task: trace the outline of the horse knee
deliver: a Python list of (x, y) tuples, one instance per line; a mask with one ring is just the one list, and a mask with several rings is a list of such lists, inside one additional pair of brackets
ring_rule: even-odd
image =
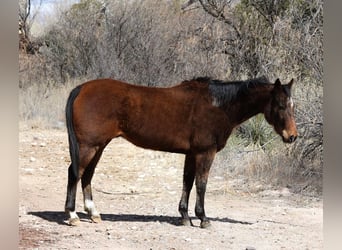
[(180, 212), (187, 212), (188, 210), (188, 205), (185, 201), (181, 200), (179, 203), (178, 210)]

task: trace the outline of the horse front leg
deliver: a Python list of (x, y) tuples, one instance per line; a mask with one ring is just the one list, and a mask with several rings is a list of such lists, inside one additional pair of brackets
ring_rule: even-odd
[(182, 219), (181, 220), (181, 224), (187, 226), (191, 226), (193, 225), (188, 214), (188, 205), (190, 193), (192, 188), (195, 176), (195, 159), (193, 155), (189, 154), (187, 154), (185, 160), (184, 169), (183, 180), (183, 184), (182, 195), (179, 204), (179, 211), (181, 215)]
[(205, 201), (205, 195), (207, 182), (209, 174), (209, 171), (215, 156), (216, 152), (216, 151), (213, 150), (196, 156), (196, 199), (195, 212), (196, 216), (201, 220), (200, 228), (206, 228), (210, 226), (211, 226), (211, 224), (208, 218), (206, 217), (204, 205)]
[(200, 227), (203, 228), (209, 227), (211, 224), (208, 218), (206, 217), (204, 205), (206, 188), (207, 182), (207, 175), (206, 177), (202, 176), (198, 177), (196, 177), (196, 198), (195, 213), (196, 215), (201, 221)]

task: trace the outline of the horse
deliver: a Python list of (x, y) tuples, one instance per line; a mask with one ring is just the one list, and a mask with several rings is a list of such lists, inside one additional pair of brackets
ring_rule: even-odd
[(281, 137), (284, 143), (293, 143), (298, 136), (294, 116), (294, 105), (291, 95), (291, 90), (294, 80), (282, 85), (279, 78), (272, 84), (266, 77), (262, 77), (240, 81), (226, 81), (218, 80), (207, 77), (201, 77), (190, 80), (186, 80), (176, 85), (169, 87), (149, 87), (126, 83), (122, 81), (111, 79), (99, 79), (88, 81), (74, 88), (68, 97), (65, 111), (71, 163), (68, 169), (67, 195), (65, 205), (65, 211), (69, 218), (69, 225), (77, 225), (80, 220), (75, 210), (75, 201), (78, 180), (81, 180), (83, 194), (84, 208), (93, 222), (97, 223), (101, 221), (101, 217), (95, 206), (92, 195), (91, 182), (95, 168), (107, 144), (114, 138), (121, 137), (141, 148), (185, 154), (182, 191), (178, 209), (181, 216), (180, 225), (194, 226), (188, 214), (188, 207), (189, 195), (195, 181), (196, 193), (195, 214), (200, 220), (200, 227), (205, 228), (211, 225), (206, 215), (204, 206), (206, 187), (210, 168), (217, 152), (223, 149), (230, 135), (235, 127), (259, 113), (263, 113), (266, 120)]

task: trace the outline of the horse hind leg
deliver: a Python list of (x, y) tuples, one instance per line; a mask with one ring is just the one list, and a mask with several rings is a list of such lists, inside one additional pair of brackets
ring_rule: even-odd
[(86, 172), (86, 168), (90, 163), (96, 154), (96, 149), (92, 147), (88, 147), (83, 145), (80, 145), (79, 152), (79, 156), (78, 177), (75, 176), (73, 172), (72, 163), (69, 167), (68, 171), (68, 175), (67, 196), (65, 206), (65, 212), (68, 214), (69, 218), (69, 224), (73, 226), (77, 225), (78, 224), (80, 220), (76, 212), (76, 194), (78, 181), (83, 177), (85, 171), (87, 176), (88, 169)]
[(103, 147), (99, 149), (98, 149), (94, 156), (84, 171), (81, 180), (83, 194), (84, 206), (85, 211), (87, 212), (93, 222), (97, 223), (101, 222), (101, 217), (98, 211), (96, 210), (92, 194), (91, 182), (95, 169), (96, 166), (102, 154), (104, 147)]
[(73, 226), (77, 225), (79, 222), (79, 218), (77, 215), (75, 208), (75, 203), (77, 187), (77, 184), (79, 180), (74, 174), (72, 164), (70, 164), (68, 171), (68, 178), (67, 191), (67, 195), (65, 205), (65, 212), (68, 214), (69, 218), (69, 224)]

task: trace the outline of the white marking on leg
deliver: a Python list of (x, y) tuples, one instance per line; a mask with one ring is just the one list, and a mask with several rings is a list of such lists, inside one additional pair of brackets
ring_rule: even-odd
[(79, 224), (78, 223), (80, 222), (79, 216), (78, 218), (76, 211), (69, 211), (69, 223), (71, 226), (75, 226)]
[(78, 215), (77, 215), (76, 211), (69, 211), (69, 217), (71, 220), (75, 219), (79, 219)]
[(96, 209), (95, 206), (95, 205), (93, 201), (89, 199), (85, 199), (84, 203), (85, 211), (87, 211), (90, 216), (99, 216), (99, 214)]

